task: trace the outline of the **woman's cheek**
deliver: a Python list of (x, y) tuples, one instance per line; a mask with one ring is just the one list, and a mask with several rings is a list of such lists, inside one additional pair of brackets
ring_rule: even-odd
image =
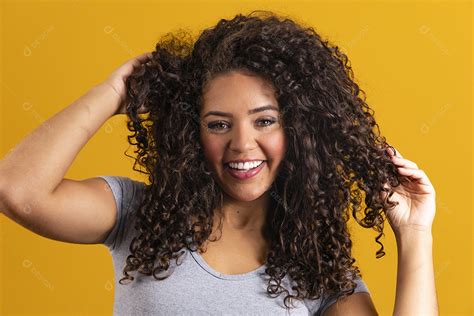
[(202, 141), (203, 143), (205, 157), (206, 157), (207, 161), (214, 165), (220, 164), (222, 159), (222, 149), (220, 143), (217, 139), (213, 139), (209, 137), (204, 137)]
[(276, 133), (267, 138), (266, 142), (267, 148), (271, 154), (271, 155), (273, 159), (278, 161), (282, 160), (286, 151), (287, 144), (286, 143), (285, 136), (283, 132), (279, 133)]

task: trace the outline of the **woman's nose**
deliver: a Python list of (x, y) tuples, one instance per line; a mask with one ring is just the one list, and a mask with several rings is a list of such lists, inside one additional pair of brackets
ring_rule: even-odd
[(229, 147), (230, 150), (238, 152), (248, 152), (252, 150), (256, 146), (255, 135), (248, 127), (235, 125), (231, 134), (230, 142)]

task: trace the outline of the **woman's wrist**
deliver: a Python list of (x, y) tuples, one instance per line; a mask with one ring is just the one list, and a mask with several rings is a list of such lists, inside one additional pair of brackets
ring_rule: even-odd
[(101, 105), (110, 108), (112, 112), (111, 116), (113, 116), (117, 114), (119, 114), (120, 107), (123, 101), (121, 96), (119, 95), (118, 91), (115, 90), (113, 86), (106, 81), (105, 81), (98, 84), (91, 89), (91, 93), (95, 94), (96, 93), (105, 93), (107, 96), (107, 102)]
[(397, 283), (395, 305), (393, 315), (438, 315), (437, 306), (437, 301), (434, 278), (433, 255), (433, 240), (431, 230), (417, 229), (403, 229), (396, 236), (398, 254), (397, 265)]
[(411, 238), (416, 238), (420, 237), (425, 238), (428, 236), (432, 236), (432, 227), (410, 226), (404, 226), (404, 227), (396, 229), (396, 231), (394, 228), (394, 234), (397, 239), (404, 238), (404, 239)]
[(427, 247), (431, 247), (433, 242), (433, 238), (431, 229), (403, 228), (405, 229), (400, 230), (395, 234), (397, 245), (399, 249), (399, 252), (411, 249), (416, 249), (420, 247), (424, 248)]

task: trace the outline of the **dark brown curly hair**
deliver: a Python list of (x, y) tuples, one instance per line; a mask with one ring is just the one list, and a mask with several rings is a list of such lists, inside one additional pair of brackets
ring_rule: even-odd
[[(136, 235), (130, 245), (130, 250), (120, 283), (135, 279), (128, 272), (135, 271), (161, 279), (156, 275), (169, 269), (171, 259), (177, 259), (183, 254), (177, 252), (184, 247), (196, 251), (211, 235), (213, 224), (213, 210), (222, 208), (223, 193), (206, 166), (203, 148), (200, 139), (200, 128), (205, 128), (199, 118), (203, 87), (217, 75), (235, 70), (257, 75), (273, 85), (279, 105), (288, 148), (279, 173), (271, 188), (271, 207), (267, 215), (265, 233), (271, 243), (266, 263), (266, 272), (270, 277), (267, 291), (273, 298), (286, 291), (285, 306), (293, 299), (317, 299), (324, 295), (351, 295), (356, 285), (354, 278), (362, 276), (351, 253), (352, 244), (347, 225), (350, 213), (361, 226), (375, 229), (379, 234), (375, 239), (382, 247), (376, 252), (377, 259), (385, 255), (381, 241), (386, 212), (397, 204), (389, 200), (393, 189), (383, 189), (384, 182), (395, 187), (407, 179), (398, 173), (386, 150), (390, 147), (380, 133), (373, 111), (365, 102), (365, 94), (355, 82), (348, 58), (338, 47), (321, 38), (312, 27), (303, 27), (287, 17), (281, 17), (272, 12), (256, 10), (246, 15), (239, 14), (230, 20), (222, 19), (213, 27), (204, 30), (195, 41), (188, 31), (181, 30), (163, 35), (158, 43), (150, 61), (135, 70), (127, 80), (127, 127), (132, 134), (128, 138), (131, 145), (137, 145), (134, 170), (148, 175), (150, 185), (146, 186), (143, 202), (137, 212)], [(296, 296), (280, 285), (282, 279), (287, 274), (295, 283)], [(137, 112), (142, 104), (148, 109), (147, 113)], [(388, 193), (384, 200), (381, 196), (382, 190)], [(137, 164), (146, 170), (137, 169)]]

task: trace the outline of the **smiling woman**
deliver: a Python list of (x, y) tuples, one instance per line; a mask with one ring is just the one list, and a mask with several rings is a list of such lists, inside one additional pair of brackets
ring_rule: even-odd
[[(278, 173), (278, 169), (285, 155), (286, 149), (286, 142), (284, 130), (279, 119), (279, 106), (273, 91), (269, 91), (261, 78), (233, 71), (218, 76), (214, 79), (204, 88), (203, 98), (204, 102), (200, 112), (203, 123), (208, 128), (201, 128), (200, 137), (207, 163), (224, 194), (224, 215), (235, 209), (242, 209), (243, 221), (253, 223), (255, 218), (260, 218), (266, 208), (261, 208), (269, 202), (269, 190)], [(249, 163), (256, 161), (251, 170)]]
[[(289, 309), (293, 315), (376, 315), (376, 309), (352, 254), (352, 241), (347, 225), (351, 213), (361, 226), (379, 231), (376, 240), (382, 247), (376, 255), (384, 256), (381, 238), (386, 218), (396, 235), (400, 253), (395, 315), (422, 314), (436, 305), (431, 255), (431, 226), (434, 215), (434, 189), (426, 176), (415, 163), (401, 157), (379, 134), (378, 126), (360, 88), (354, 83), (347, 57), (337, 47), (322, 39), (314, 30), (268, 12), (255, 11), (247, 15), (238, 14), (230, 20), (221, 19), (215, 27), (204, 30), (195, 41), (185, 33), (165, 35), (151, 54), (143, 54), (123, 64), (103, 83), (47, 122), (48, 131), (36, 131), (0, 163), (0, 178), (26, 188), (7, 192), (4, 180), (0, 184), (0, 206), (9, 217), (47, 237), (78, 243), (104, 243), (113, 255), (116, 280), (114, 313), (119, 315), (180, 314), (245, 314), (286, 315)], [(137, 145), (136, 165), (144, 167), (150, 185), (119, 176), (103, 176), (85, 181), (62, 179), (74, 156), (109, 116), (126, 113), (130, 144)], [(59, 149), (53, 164), (44, 157)], [(14, 171), (20, 167), (27, 172), (26, 176)]]
[[(138, 146), (137, 163), (147, 168), (151, 184), (144, 193), (146, 199), (137, 215), (137, 228), (140, 232), (132, 245), (122, 281), (135, 279), (127, 273), (133, 270), (149, 274), (165, 271), (176, 253), (183, 247), (198, 251), (207, 264), (221, 273), (245, 273), (266, 265), (265, 273), (270, 279), (266, 286), (269, 296), (285, 293), (284, 304), (287, 309), (292, 301), (318, 302), (309, 311), (322, 313), (338, 297), (358, 292), (368, 292), (351, 253), (352, 244), (346, 224), (349, 217), (349, 209), (358, 210), (354, 216), (361, 225), (379, 231), (378, 240), (383, 232), (384, 212), (394, 207), (394, 203), (380, 196), (387, 181), (396, 187), (404, 177), (398, 174), (386, 150), (389, 146), (373, 129), (376, 124), (370, 108), (358, 94), (362, 92), (354, 82), (347, 58), (337, 47), (322, 39), (311, 27), (305, 28), (287, 18), (283, 19), (270, 12), (255, 11), (246, 16), (240, 14), (229, 20), (221, 19), (215, 27), (204, 30), (195, 41), (185, 32), (169, 34), (158, 43), (150, 61), (127, 78), (129, 128)], [(368, 313), (376, 312), (368, 295), (361, 296), (362, 308)], [(355, 182), (366, 194), (367, 209), (363, 209), (359, 191), (353, 190)], [(137, 109), (144, 106), (151, 110), (147, 117), (137, 116)], [(293, 286), (284, 286), (282, 280), (294, 282)], [(361, 220), (356, 214), (366, 214)]]

